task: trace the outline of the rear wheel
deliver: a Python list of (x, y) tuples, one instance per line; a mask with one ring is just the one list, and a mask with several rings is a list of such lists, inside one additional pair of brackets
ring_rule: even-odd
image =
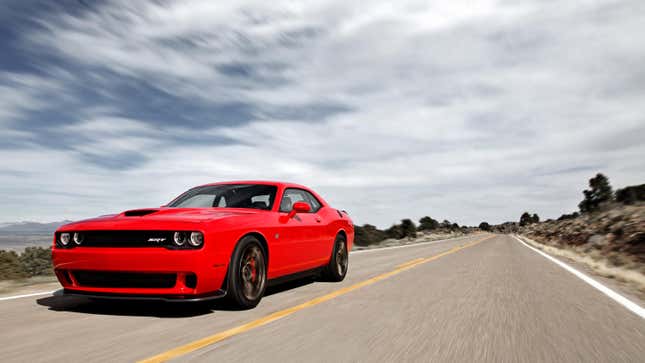
[(266, 265), (266, 253), (258, 238), (251, 236), (247, 236), (240, 241), (233, 252), (229, 269), (229, 276), (227, 297), (237, 306), (244, 309), (249, 309), (254, 307), (259, 303), (265, 292), (267, 279)]
[(334, 248), (329, 263), (325, 268), (323, 272), (324, 279), (334, 282), (340, 282), (345, 278), (348, 268), (348, 254), (346, 238), (341, 234), (337, 234), (334, 244)]

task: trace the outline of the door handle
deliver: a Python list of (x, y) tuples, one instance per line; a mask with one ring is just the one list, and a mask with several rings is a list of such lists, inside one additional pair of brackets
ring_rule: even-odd
[(322, 220), (318, 217), (315, 218), (315, 219), (317, 223), (320, 223), (321, 221)]

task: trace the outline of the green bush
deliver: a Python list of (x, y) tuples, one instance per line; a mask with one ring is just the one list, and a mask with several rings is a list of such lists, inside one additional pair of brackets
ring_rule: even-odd
[(479, 229), (483, 230), (484, 231), (490, 231), (491, 229), (491, 227), (489, 223), (485, 222), (481, 222), (479, 225)]
[(53, 274), (51, 258), (51, 249), (39, 247), (27, 247), (21, 254), (11, 251), (0, 250), (0, 280), (17, 279), (35, 276)]
[(18, 257), (23, 269), (29, 276), (47, 275), (53, 273), (51, 258), (51, 248), (35, 247), (27, 247), (22, 254)]
[(24, 270), (17, 253), (13, 251), (8, 251), (0, 250), (0, 280), (13, 279), (24, 278), (28, 276), (28, 275)]

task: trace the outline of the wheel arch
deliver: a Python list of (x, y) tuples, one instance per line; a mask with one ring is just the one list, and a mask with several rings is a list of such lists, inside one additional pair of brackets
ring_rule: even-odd
[(341, 235), (345, 238), (346, 244), (348, 241), (348, 237), (347, 232), (343, 229), (342, 228), (337, 231), (336, 236)]
[(263, 234), (257, 231), (251, 231), (245, 233), (238, 238), (233, 246), (230, 256), (228, 258), (228, 262), (226, 266), (226, 273), (222, 285), (222, 289), (226, 291), (228, 290), (228, 283), (231, 264), (234, 252), (240, 242), (245, 238), (249, 236), (255, 237), (260, 243), (264, 250), (266, 254), (266, 268), (268, 273), (269, 265), (269, 259), (270, 253), (267, 241)]
[(252, 232), (248, 232), (239, 238), (237, 242), (236, 241), (236, 246), (243, 239), (248, 236), (252, 236), (258, 239), (264, 250), (266, 254), (266, 264), (267, 270), (268, 272), (270, 257), (269, 259), (270, 253), (268, 245), (267, 240), (262, 233), (255, 231), (250, 231)]

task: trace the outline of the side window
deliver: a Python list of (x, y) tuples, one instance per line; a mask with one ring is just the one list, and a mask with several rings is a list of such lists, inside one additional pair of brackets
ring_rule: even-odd
[(301, 201), (305, 201), (304, 197), (301, 190), (296, 189), (285, 189), (282, 198), (279, 211), (287, 213), (291, 211), (294, 203)]
[(311, 206), (312, 210), (311, 212), (314, 213), (320, 209), (321, 205), (317, 199), (312, 195), (308, 192), (300, 189), (289, 188), (284, 191), (279, 211), (282, 212), (290, 212), (294, 203), (299, 202), (306, 202)]
[(318, 212), (317, 211), (321, 208), (321, 204), (320, 203), (311, 193), (304, 191), (312, 210), (311, 209), (312, 213)]

